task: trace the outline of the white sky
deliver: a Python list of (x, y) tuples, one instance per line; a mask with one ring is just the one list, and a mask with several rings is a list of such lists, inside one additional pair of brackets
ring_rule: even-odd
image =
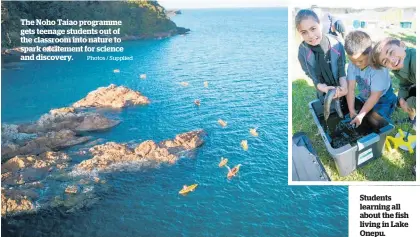
[(294, 6), (309, 7), (314, 4), (315, 4), (321, 7), (343, 7), (364, 8), (387, 7), (412, 7), (416, 5), (415, 0), (384, 0), (378, 1), (356, 0), (347, 1), (329, 0), (294, 0), (296, 1), (288, 0), (158, 0), (159, 3), (167, 9), (176, 9), (199, 8), (237, 8), (260, 7), (281, 7)]

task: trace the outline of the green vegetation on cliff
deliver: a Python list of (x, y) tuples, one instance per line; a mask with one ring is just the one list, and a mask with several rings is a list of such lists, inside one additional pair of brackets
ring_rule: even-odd
[[(126, 1), (100, 1), (72, 1), (68, 2), (58, 1), (37, 1), (1, 2), (1, 12), (2, 20), (1, 25), (2, 43), (2, 48), (12, 48), (20, 45), (20, 33), (22, 29), (35, 28), (46, 29), (59, 28), (56, 26), (22, 26), (19, 19), (26, 19), (30, 20), (41, 19), (58, 20), (56, 19), (71, 20), (121, 20), (122, 22), (120, 37), (152, 38), (161, 35), (173, 35), (179, 33), (184, 33), (189, 30), (177, 26), (166, 16), (165, 9), (155, 1), (135, 0), (130, 0)], [(58, 26), (62, 29), (66, 29), (66, 27)], [(98, 26), (95, 28), (99, 29), (102, 27)]]

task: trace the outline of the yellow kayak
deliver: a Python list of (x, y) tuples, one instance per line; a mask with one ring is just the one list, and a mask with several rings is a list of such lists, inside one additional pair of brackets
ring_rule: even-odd
[(241, 143), (241, 145), (244, 151), (247, 151), (248, 149), (248, 145), (247, 140), (242, 140)]
[(239, 171), (241, 164), (239, 164), (233, 168), (230, 173), (228, 173), (227, 177), (230, 178), (231, 178), (236, 175)]
[(199, 184), (194, 184), (189, 186), (185, 189), (183, 189), (179, 191), (179, 194), (186, 194), (190, 192), (195, 190), (195, 189), (198, 185)]
[(257, 137), (258, 137), (258, 133), (256, 128), (252, 128), (254, 129), (250, 129), (250, 132), (252, 136)]
[(227, 126), (227, 122), (221, 119), (220, 120), (219, 118), (218, 123), (223, 127)]
[(222, 156), (222, 159), (220, 163), (219, 162), (219, 167), (222, 167), (226, 165), (228, 161), (228, 159), (227, 158), (223, 158)]

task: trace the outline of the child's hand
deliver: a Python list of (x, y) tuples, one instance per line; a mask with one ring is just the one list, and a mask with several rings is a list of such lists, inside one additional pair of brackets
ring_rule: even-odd
[(349, 111), (349, 115), (351, 119), (352, 119), (357, 116), (357, 111), (356, 113), (355, 109), (353, 109)]
[(407, 101), (406, 101), (402, 98), (399, 99), (400, 106), (403, 110), (404, 112), (408, 113), (409, 116), (412, 121), (416, 115), (415, 109), (414, 108), (410, 108), (408, 105)]
[(399, 99), (400, 106), (403, 110), (404, 112), (409, 113), (409, 107), (407, 102), (402, 98)]
[(336, 93), (333, 98), (334, 99), (344, 96), (348, 95), (347, 94), (347, 89), (345, 88), (343, 88), (339, 86), (337, 87), (336, 88)]
[(414, 120), (414, 119), (416, 116), (416, 110), (413, 108), (408, 108), (409, 111), (408, 114), (410, 118), (410, 120)]
[(329, 90), (334, 89), (336, 88), (332, 86), (326, 86), (328, 85), (319, 83), (317, 86), (317, 89), (322, 92), (327, 93), (328, 93)]
[(353, 124), (355, 124), (356, 127), (360, 126), (360, 124), (361, 124), (364, 117), (365, 116), (358, 114), (360, 115), (358, 115), (350, 122), (351, 126)]

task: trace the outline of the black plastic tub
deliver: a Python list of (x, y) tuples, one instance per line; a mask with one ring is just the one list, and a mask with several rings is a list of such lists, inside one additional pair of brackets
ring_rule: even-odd
[[(349, 122), (351, 121), (348, 114), (348, 108), (346, 104), (342, 103), (341, 107), (346, 119), (339, 119), (336, 112), (332, 111), (327, 124), (324, 120), (323, 112), (324, 110), (323, 105), (320, 100), (315, 100), (309, 103), (309, 107), (327, 150), (334, 160), (340, 176), (346, 176), (358, 168), (372, 160), (382, 156), (383, 151), (386, 138), (394, 129), (394, 125), (390, 123), (376, 112), (372, 111), (367, 114), (364, 118), (361, 125), (355, 129), (350, 127)], [(363, 104), (360, 100), (356, 98), (355, 103), (355, 109), (360, 110)], [(336, 131), (340, 126), (344, 128)]]

